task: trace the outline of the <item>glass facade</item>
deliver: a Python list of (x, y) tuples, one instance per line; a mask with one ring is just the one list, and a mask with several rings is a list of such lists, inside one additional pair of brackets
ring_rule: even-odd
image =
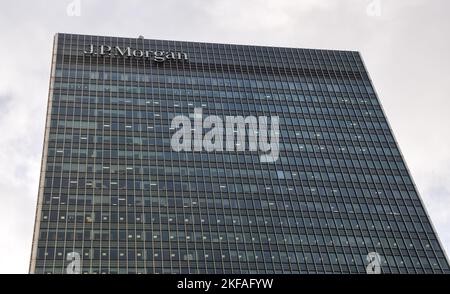
[[(366, 273), (368, 252), (376, 252), (381, 256), (381, 273), (449, 273), (449, 265), (399, 150), (359, 53), (347, 51), (282, 48), (62, 34), (56, 34), (54, 44), (44, 145), (30, 273), (66, 273), (70, 254), (79, 253), (81, 273)], [(258, 152), (244, 151), (230, 152), (174, 151), (170, 144), (174, 131), (170, 122), (177, 114), (192, 117), (195, 108), (201, 108), (204, 116), (279, 116), (280, 156), (275, 163), (260, 163)], [(141, 55), (140, 51), (116, 55), (85, 54), (91, 45), (185, 53), (188, 59), (156, 60)]]

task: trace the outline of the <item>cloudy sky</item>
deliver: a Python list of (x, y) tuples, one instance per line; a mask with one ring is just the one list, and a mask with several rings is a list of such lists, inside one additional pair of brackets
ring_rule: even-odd
[(54, 33), (59, 32), (130, 37), (143, 35), (147, 38), (296, 47), (359, 50), (362, 54), (400, 146), (423, 200), (447, 252), (450, 252), (450, 146), (450, 117), (447, 113), (450, 109), (450, 38), (450, 0), (440, 0), (228, 0), (100, 1), (96, 0), (16, 1), (0, 0), (0, 247), (0, 273), (24, 273), (28, 271), (44, 130), (44, 119), (46, 108), (52, 40)]

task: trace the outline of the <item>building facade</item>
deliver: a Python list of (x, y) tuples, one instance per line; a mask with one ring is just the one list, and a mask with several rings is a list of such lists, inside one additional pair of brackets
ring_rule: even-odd
[[(42, 164), (30, 267), (30, 273), (361, 273), (373, 271), (385, 273), (450, 273), (448, 262), (397, 145), (359, 53), (350, 51), (299, 49), (108, 37), (67, 34), (55, 34)], [(278, 118), (280, 128), (274, 132), (274, 124), (267, 133), (277, 135), (279, 154), (270, 161), (261, 160), (263, 151), (236, 146), (235, 150), (219, 149), (207, 151), (205, 147), (177, 150), (173, 149), (173, 137), (181, 126), (172, 124), (179, 115), (192, 120), (192, 136), (200, 140), (213, 126), (205, 126), (207, 117)], [(248, 135), (243, 144), (251, 146), (251, 123), (239, 129), (237, 124), (232, 133)]]

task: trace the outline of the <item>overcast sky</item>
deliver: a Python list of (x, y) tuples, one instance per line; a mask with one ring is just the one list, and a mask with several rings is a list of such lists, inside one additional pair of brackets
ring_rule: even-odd
[(450, 252), (450, 131), (449, 101), (450, 85), (450, 16), (450, 0), (300, 0), (285, 1), (279, 0), (221, 0), (98, 1), (94, 0), (12, 1), (0, 0), (0, 237), (0, 273), (27, 273), (30, 257), (44, 129), (53, 34), (57, 32), (133, 37), (143, 35), (147, 38), (295, 47), (357, 50), (361, 52), (401, 149), (436, 229), (447, 251)]

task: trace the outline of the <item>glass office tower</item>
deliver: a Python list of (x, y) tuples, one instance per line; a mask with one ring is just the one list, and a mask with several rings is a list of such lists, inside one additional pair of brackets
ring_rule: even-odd
[[(54, 44), (42, 164), (30, 269), (31, 273), (364, 273), (372, 262), (369, 253), (380, 256), (381, 273), (449, 273), (448, 262), (403, 159), (359, 53), (348, 51), (302, 49), (171, 41), (64, 34), (56, 34)], [(208, 116), (279, 117), (279, 156), (275, 162), (261, 162), (260, 153), (250, 149), (230, 151), (174, 150), (170, 140), (177, 130), (171, 123), (175, 116), (183, 115), (193, 120), (198, 116), (193, 109), (202, 109), (202, 119)]]

